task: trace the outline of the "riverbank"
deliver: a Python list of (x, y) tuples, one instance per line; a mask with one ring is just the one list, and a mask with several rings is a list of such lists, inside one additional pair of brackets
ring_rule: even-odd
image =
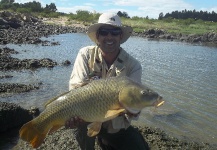
[[(137, 36), (150, 39), (161, 40), (178, 41), (190, 43), (195, 44), (197, 44), (209, 46), (213, 46), (217, 47), (217, 33), (216, 33), (212, 31), (202, 34), (192, 34), (174, 33), (170, 33), (166, 30), (163, 28), (155, 28), (155, 26), (151, 27), (153, 26), (149, 25), (149, 28), (139, 32), (134, 31), (132, 34), (132, 36)], [(72, 20), (70, 20), (66, 17), (61, 17), (57, 18), (44, 18), (42, 21), (47, 24), (55, 25), (66, 26), (76, 28), (82, 28), (86, 33), (88, 26), (83, 23)], [(80, 31), (82, 30), (77, 30)]]
[[(35, 17), (28, 15), (18, 14), (2, 11), (4, 12), (0, 12), (0, 17), (1, 15), (0, 22), (0, 44), (14, 43), (17, 44), (25, 43), (34, 44), (38, 44), (43, 43), (41, 44), (47, 45), (47, 41), (41, 41), (39, 37), (46, 37), (50, 35), (57, 34), (71, 33), (80, 32), (85, 33), (88, 27), (85, 23), (74, 21), (76, 20), (70, 20), (66, 17), (50, 18), (41, 18)], [(134, 31), (131, 36), (137, 36), (150, 39), (161, 40), (180, 41), (194, 44), (207, 45), (213, 46), (217, 47), (217, 33), (212, 30), (206, 33), (200, 34), (186, 34), (175, 32), (177, 33), (170, 33), (163, 28), (157, 28), (150, 26), (150, 28), (138, 32)], [(28, 32), (29, 29), (32, 32)]]
[[(15, 29), (10, 27), (6, 29), (1, 30), (1, 36), (0, 40), (2, 43), (1, 45), (3, 46), (8, 43), (21, 44), (27, 43), (32, 44), (37, 44), (41, 46), (48, 46), (53, 42), (48, 41), (44, 41), (40, 40), (40, 37), (47, 36), (54, 34), (59, 34), (66, 33), (71, 31), (76, 32), (85, 32), (87, 27), (81, 27), (76, 23), (76, 27), (72, 27), (55, 25), (49, 24), (50, 25), (45, 24), (39, 20), (40, 21), (34, 22), (25, 22), (24, 27)], [(147, 127), (135, 126), (138, 127), (143, 136), (149, 144), (152, 150), (159, 149), (211, 149), (211, 150), (215, 148), (210, 145), (211, 144), (199, 142), (195, 142), (194, 139), (190, 140), (177, 139), (169, 135), (158, 129)], [(72, 130), (62, 128), (62, 129), (47, 137), (45, 143), (38, 149), (78, 149), (77, 145), (74, 138), (72, 136)], [(12, 71), (22, 69), (33, 69), (38, 68), (39, 70), (42, 66), (40, 65), (42, 61), (33, 59), (26, 61), (16, 59), (15, 63), (13, 63), (15, 59), (2, 59), (0, 58), (1, 67), (5, 69), (0, 70), (1, 72), (8, 71)], [(18, 145), (14, 148), (21, 149), (31, 149), (28, 144), (24, 142), (19, 140)], [(13, 89), (18, 86), (13, 84), (13, 86), (4, 86), (8, 90), (0, 92), (1, 94), (4, 93), (15, 92)], [(3, 50), (0, 56), (6, 58), (10, 58), (4, 53), (17, 53), (11, 50), (7, 51), (8, 50)], [(26, 86), (19, 86), (21, 89), (17, 90), (16, 89), (17, 93), (30, 92), (25, 90)], [(9, 75), (5, 75), (0, 77), (0, 78), (7, 79), (14, 78)], [(40, 83), (32, 90), (40, 88)], [(161, 30), (154, 30), (158, 33), (161, 34)], [(149, 30), (152, 34), (153, 30)], [(43, 44), (44, 42), (49, 44)], [(52, 66), (48, 65), (48, 68)], [(37, 38), (34, 40), (35, 36)], [(4, 62), (3, 60), (8, 60)], [(46, 63), (45, 64), (50, 64)]]
[[(164, 132), (160, 130), (155, 128), (147, 127), (135, 126), (142, 134), (144, 138), (147, 142), (152, 150), (168, 149), (175, 150), (181, 149), (182, 150), (213, 150), (216, 149), (207, 143), (198, 143), (193, 141), (181, 140), (178, 139), (168, 135)], [(44, 143), (36, 150), (45, 150), (43, 149), (49, 150), (53, 149), (60, 150), (66, 150), (79, 149), (76, 141), (74, 137), (73, 136), (73, 131), (74, 130), (70, 129), (61, 128), (56, 132), (51, 135), (48, 135)], [(21, 140), (19, 140), (17, 145), (12, 149), (17, 150), (33, 150), (33, 148), (27, 143)], [(97, 150), (101, 150), (96, 141), (95, 148)]]

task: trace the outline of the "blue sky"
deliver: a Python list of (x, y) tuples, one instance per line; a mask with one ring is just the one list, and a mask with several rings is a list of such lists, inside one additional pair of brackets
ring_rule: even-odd
[[(194, 10), (199, 11), (201, 10), (210, 12), (215, 11), (217, 14), (217, 0), (35, 0), (41, 3), (43, 7), (47, 4), (53, 3), (57, 6), (58, 12), (72, 13), (76, 13), (77, 10), (87, 10), (91, 12), (96, 12), (100, 13), (107, 12), (115, 12), (122, 11), (127, 12), (130, 17), (137, 16), (142, 17), (157, 18), (162, 11), (165, 16), (166, 13), (171, 12), (176, 10), (180, 11), (185, 9), (190, 10), (196, 9)], [(29, 2), (34, 0), (16, 0), (15, 0), (16, 3), (24, 3)]]

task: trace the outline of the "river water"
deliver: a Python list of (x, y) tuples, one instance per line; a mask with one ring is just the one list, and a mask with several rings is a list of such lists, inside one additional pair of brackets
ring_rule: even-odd
[[(157, 109), (151, 108), (144, 109), (138, 121), (139, 124), (159, 128), (175, 137), (210, 143), (217, 144), (217, 69), (217, 48), (190, 44), (172, 41), (152, 41), (138, 37), (131, 37), (126, 43), (122, 44), (123, 48), (130, 53), (141, 62), (143, 69), (142, 82), (163, 96), (166, 102), (163, 106)], [(82, 47), (95, 44), (84, 34), (80, 33), (74, 33), (72, 34), (64, 34), (51, 36), (43, 39), (51, 41), (58, 41), (61, 45), (53, 46), (25, 45), (18, 45), (8, 44), (8, 48), (13, 48), (20, 53), (12, 56), (22, 59), (31, 58), (41, 59), (44, 58), (50, 58), (60, 64), (66, 60), (70, 60), (73, 64), (69, 66), (57, 66), (51, 69), (43, 68), (42, 69), (14, 71), (0, 72), (0, 75), (12, 75), (15, 77), (8, 79), (1, 79), (0, 82), (22, 83), (29, 84), (42, 82), (39, 90), (35, 90), (27, 93), (6, 95), (0, 95), (0, 101), (13, 102), (18, 104), (25, 108), (32, 106), (36, 106), (43, 110), (43, 104), (49, 99), (68, 90), (68, 82), (78, 50)]]

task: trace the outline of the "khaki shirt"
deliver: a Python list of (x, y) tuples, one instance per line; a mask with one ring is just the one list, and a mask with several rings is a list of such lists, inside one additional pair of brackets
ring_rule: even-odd
[[(141, 64), (134, 58), (128, 54), (122, 47), (118, 56), (112, 65), (111, 65), (109, 69), (107, 65), (103, 58), (98, 46), (88, 46), (83, 48), (79, 51), (75, 61), (72, 73), (70, 78), (69, 85), (69, 90), (70, 90), (76, 87), (80, 84), (81, 84), (90, 78), (105, 78), (115, 76), (127, 76), (136, 81), (141, 83), (141, 79), (142, 69)], [(132, 119), (138, 119), (138, 117), (134, 118), (130, 118), (126, 115), (124, 116), (120, 116), (110, 121), (103, 123), (103, 127), (107, 129), (109, 133), (113, 133), (117, 132), (121, 129), (124, 128), (128, 128)]]

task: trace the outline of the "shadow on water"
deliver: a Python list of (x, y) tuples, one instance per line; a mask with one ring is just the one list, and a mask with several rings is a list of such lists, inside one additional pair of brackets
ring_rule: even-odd
[(11, 129), (8, 131), (4, 132), (0, 134), (0, 150), (7, 150), (11, 149), (16, 145), (19, 138), (19, 131), (20, 127), (16, 127), (18, 128)]

